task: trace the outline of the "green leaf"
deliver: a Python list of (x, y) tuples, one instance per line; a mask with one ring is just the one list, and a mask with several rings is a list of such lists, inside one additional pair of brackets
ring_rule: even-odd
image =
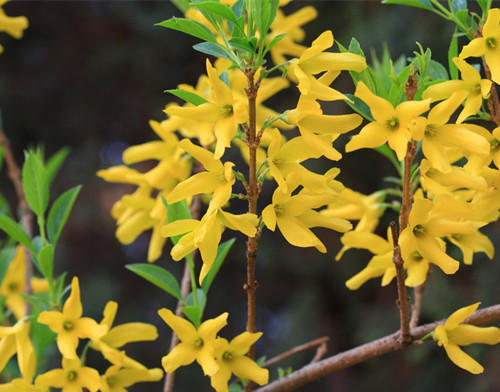
[[(229, 56), (226, 52), (226, 49), (219, 44), (213, 44), (209, 42), (204, 42), (194, 45), (193, 44), (193, 49), (202, 53), (231, 60)], [(166, 90), (167, 92), (170, 90)], [(204, 98), (199, 97), (202, 99)], [(205, 102), (200, 102), (203, 103)]]
[(432, 80), (448, 80), (448, 74), (446, 68), (441, 64), (436, 61), (432, 60), (431, 60), (428, 67), (427, 74)]
[(458, 69), (453, 61), (453, 58), (458, 57), (458, 47), (457, 30), (455, 27), (455, 30), (452, 36), (448, 51), (448, 62), (450, 75), (450, 79), (455, 80), (459, 79), (458, 78)]
[(359, 114), (369, 121), (374, 121), (373, 117), (372, 117), (370, 109), (366, 103), (359, 98), (351, 94), (346, 94), (344, 95), (352, 101), (344, 100), (344, 102), (345, 102), (354, 110)]
[[(206, 305), (206, 297), (203, 290), (199, 288), (197, 288), (197, 306), (199, 306), (203, 312), (204, 309)], [(195, 305), (194, 304), (193, 292), (191, 292), (186, 299), (186, 304), (189, 306)]]
[(382, 3), (385, 4), (394, 4), (411, 6), (419, 8), (422, 8), (430, 11), (434, 10), (433, 6), (430, 0), (383, 0)]
[(195, 93), (181, 89), (169, 89), (171, 90), (167, 90), (163, 91), (166, 92), (176, 96), (181, 99), (196, 106), (198, 106), (204, 103), (205, 103), (209, 102), (204, 98)]
[(47, 180), (49, 184), (52, 182), (55, 176), (65, 160), (70, 151), (68, 147), (63, 147), (53, 155), (50, 158), (46, 163)]
[(52, 281), (53, 273), (54, 248), (52, 244), (46, 244), (41, 250), (38, 255), (38, 260), (41, 271), (45, 278), (50, 282)]
[(156, 24), (158, 26), (160, 26), (183, 32), (190, 35), (194, 36), (208, 42), (217, 43), (215, 36), (202, 24), (196, 21), (190, 19), (173, 17), (173, 18), (166, 20)]
[(47, 221), (47, 231), (48, 237), (52, 244), (56, 244), (67, 220), (77, 197), (81, 189), (80, 185), (70, 189), (59, 196), (50, 209)]
[(5, 215), (6, 215), (10, 214), (10, 206), (8, 202), (2, 194), (0, 194), (0, 214)]
[(359, 41), (355, 38), (353, 37), (350, 42), (349, 44), (348, 51), (352, 53), (360, 55), (364, 57), (365, 57), (365, 55), (360, 45)]
[(129, 270), (135, 273), (163, 290), (177, 299), (183, 301), (178, 281), (176, 279), (170, 272), (159, 266), (145, 263), (140, 263), (138, 264), (129, 264), (124, 266)]
[(27, 301), (34, 307), (39, 308), (36, 310), (40, 311), (51, 310), (50, 307), (50, 303), (48, 297), (46, 293), (37, 293), (39, 294), (34, 294), (30, 295), (20, 294), (21, 297)]
[(467, 10), (467, 0), (453, 0), (452, 3), (452, 10), (455, 14), (463, 10)]
[(191, 306), (186, 306), (182, 307), (182, 311), (189, 320), (194, 324), (197, 329), (201, 323), (202, 313), (202, 309), (198, 306), (193, 306), (195, 305)]
[(202, 289), (206, 296), (211, 285), (223, 263), (228, 253), (235, 241), (235, 237), (219, 245), (216, 257), (209, 271), (203, 280), (201, 286)]
[(48, 205), (49, 199), (49, 186), (47, 177), (47, 173), (42, 160), (39, 154), (32, 151), (27, 151), (25, 154), (25, 161), (22, 170), (22, 182), (26, 200), (33, 211), (37, 216), (43, 216)]
[(240, 51), (245, 52), (254, 53), (255, 51), (255, 47), (251, 45), (251, 44), (248, 39), (244, 38), (236, 37), (238, 38), (232, 38), (229, 40), (229, 44), (233, 47)]
[(172, 2), (182, 13), (186, 13), (186, 11), (190, 8), (189, 1), (190, 0), (172, 0)]
[(10, 264), (14, 257), (16, 251), (16, 247), (8, 247), (1, 250), (0, 251), (0, 285), (2, 283), (8, 268)]
[(471, 18), (469, 14), (468, 10), (462, 10), (460, 11), (459, 11), (455, 14), (457, 18), (458, 19), (459, 19), (462, 24), (466, 26), (470, 26), (471, 22)]
[(222, 3), (214, 1), (202, 1), (204, 2), (193, 3), (192, 6), (201, 10), (215, 14), (216, 14), (234, 23), (237, 23), (237, 18), (232, 9), (228, 6)]
[(237, 0), (233, 5), (231, 8), (232, 8), (233, 12), (237, 18), (239, 18), (243, 16), (243, 12), (245, 3), (245, 0)]
[(481, 8), (483, 17), (486, 17), (487, 13), (491, 6), (491, 0), (477, 0), (477, 2)]
[(283, 39), (286, 35), (287, 34), (283, 33), (276, 36), (268, 43), (264, 51), (264, 55), (268, 53), (277, 43)]
[(5, 215), (0, 215), (0, 229), (7, 233), (11, 237), (18, 242), (25, 246), (33, 252), (36, 251), (30, 239), (26, 233), (25, 233), (20, 224), (16, 222), (11, 218)]
[[(163, 202), (167, 209), (167, 222), (169, 223), (184, 219), (192, 219), (191, 214), (188, 206), (186, 200), (178, 201), (180, 202), (170, 204), (166, 204), (166, 200), (163, 198)], [(179, 240), (184, 234), (179, 235), (171, 237), (172, 242), (176, 245)]]

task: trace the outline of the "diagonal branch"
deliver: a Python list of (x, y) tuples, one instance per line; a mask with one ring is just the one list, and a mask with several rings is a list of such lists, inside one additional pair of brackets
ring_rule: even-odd
[[(324, 359), (318, 362), (310, 364), (284, 377), (254, 391), (257, 392), (280, 392), (291, 391), (302, 386), (315, 381), (332, 373), (349, 367), (373, 358), (403, 349), (410, 346), (402, 344), (399, 340), (399, 331), (392, 334), (349, 350)], [(477, 311), (464, 321), (464, 323), (479, 325), (500, 321), (500, 303)], [(412, 334), (415, 339), (419, 339), (433, 331), (437, 325), (444, 323), (446, 319), (438, 321), (417, 327), (412, 330)], [(420, 344), (421, 340), (413, 340), (410, 345)]]

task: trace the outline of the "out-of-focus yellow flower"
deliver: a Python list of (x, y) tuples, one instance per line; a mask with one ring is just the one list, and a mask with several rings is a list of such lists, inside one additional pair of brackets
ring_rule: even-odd
[[(5, 32), (11, 36), (17, 39), (22, 38), (24, 30), (29, 27), (29, 23), (27, 18), (23, 16), (13, 17), (6, 15), (2, 7), (9, 0), (0, 0), (0, 32)], [(4, 46), (0, 45), (0, 53), (4, 52), (3, 51), (3, 47)]]
[(460, 58), (456, 57), (453, 61), (461, 73), (462, 80), (451, 80), (429, 86), (422, 94), (423, 99), (431, 98), (433, 101), (446, 99), (451, 97), (455, 93), (459, 95), (460, 103), (465, 100), (464, 107), (457, 119), (456, 123), (461, 123), (470, 116), (474, 115), (480, 110), (483, 100), (489, 98), (492, 82), (487, 79), (481, 79), (480, 73), (472, 66)]
[(168, 309), (164, 308), (157, 311), (160, 316), (179, 337), (180, 343), (172, 349), (169, 354), (162, 358), (162, 366), (167, 373), (171, 373), (181, 366), (189, 365), (196, 360), (202, 368), (205, 375), (213, 376), (220, 368), (215, 359), (215, 353), (214, 342), (216, 338), (216, 334), (227, 324), (228, 313), (224, 313), (213, 319), (206, 320), (196, 329), (189, 321), (177, 316)]
[(495, 83), (500, 84), (500, 9), (494, 8), (489, 10), (487, 19), (482, 29), (482, 37), (477, 38), (472, 40), (470, 43), (463, 47), (459, 57), (464, 59), (470, 57), (477, 57), (484, 56), (486, 62), (491, 72), (492, 79)]
[(459, 346), (463, 346), (478, 343), (493, 345), (500, 343), (500, 329), (496, 327), (489, 327), (485, 328), (463, 323), (463, 321), (475, 312), (481, 302), (459, 309), (449, 316), (445, 323), (436, 327), (432, 336), (436, 340), (438, 345), (444, 348), (450, 360), (459, 367), (473, 374), (478, 374), (483, 373), (484, 369), (480, 364), (462, 350)]
[[(12, 311), (17, 320), (21, 320), (26, 314), (26, 302), (21, 295), (25, 293), (26, 281), (26, 249), (22, 246), (18, 244), (16, 251), (3, 280), (0, 287), (0, 294), (6, 297), (6, 307)], [(46, 279), (31, 277), (31, 288), (34, 293), (41, 292), (49, 292), (48, 283)]]
[[(366, 62), (364, 57), (351, 53), (333, 53), (324, 51), (333, 45), (334, 40), (332, 32), (329, 30), (324, 32), (317, 38), (313, 42), (310, 48), (306, 49), (298, 59), (290, 60), (289, 69), (290, 76), (294, 76), (298, 81), (298, 87), (301, 93), (315, 99), (329, 101), (347, 99), (343, 94), (328, 85), (344, 70), (360, 72), (366, 68)], [(324, 84), (313, 76), (326, 71), (328, 75), (333, 75), (332, 78), (325, 78), (329, 83)]]
[(20, 320), (12, 327), (0, 326), (0, 371), (2, 371), (9, 360), (13, 355), (17, 353), (17, 360), (19, 369), (27, 385), (31, 382), (35, 374), (36, 368), (36, 359), (33, 345), (30, 339), (30, 329), (31, 323), (24, 320)]
[(38, 376), (35, 381), (35, 385), (50, 387), (61, 388), (61, 392), (83, 392), (84, 387), (91, 392), (97, 392), (102, 386), (100, 377), (98, 371), (89, 367), (82, 366), (80, 359), (74, 359), (62, 358), (62, 368), (52, 370)]
[(228, 392), (228, 382), (233, 372), (237, 377), (255, 382), (261, 386), (267, 384), (269, 376), (269, 371), (262, 368), (245, 355), (253, 344), (262, 336), (262, 333), (254, 333), (244, 332), (233, 339), (229, 342), (223, 338), (217, 338), (214, 343), (215, 349), (215, 357), (216, 361), (219, 366), (219, 370), (215, 374), (211, 376), (211, 386), (218, 392)]
[(96, 350), (100, 351), (106, 359), (115, 365), (119, 365), (125, 367), (130, 367), (143, 370), (147, 370), (142, 364), (125, 355), (125, 351), (119, 351), (118, 349), (128, 343), (132, 342), (157, 340), (158, 334), (155, 326), (146, 323), (138, 322), (127, 323), (112, 327), (116, 315), (118, 304), (113, 301), (109, 301), (106, 305), (103, 314), (103, 318), (100, 325), (105, 327), (107, 332), (98, 339), (93, 341), (91, 347)]
[(355, 135), (346, 146), (346, 153), (363, 148), (374, 148), (382, 145), (387, 142), (397, 155), (398, 160), (402, 161), (406, 153), (408, 143), (411, 139), (410, 127), (416, 118), (429, 109), (430, 100), (418, 101), (409, 101), (399, 104), (396, 108), (388, 101), (373, 94), (363, 82), (358, 82), (355, 93), (355, 95), (363, 100), (370, 108), (374, 121), (364, 126), (359, 134)]
[(77, 359), (76, 350), (80, 338), (88, 338), (94, 340), (98, 339), (105, 334), (107, 330), (106, 326), (100, 325), (92, 319), (85, 317), (81, 317), (83, 312), (82, 305), (80, 299), (80, 291), (78, 278), (74, 276), (71, 287), (71, 293), (64, 305), (62, 312), (56, 311), (45, 311), (41, 313), (38, 318), (38, 323), (47, 324), (51, 330), (57, 334), (57, 345), (64, 358), (71, 359)]

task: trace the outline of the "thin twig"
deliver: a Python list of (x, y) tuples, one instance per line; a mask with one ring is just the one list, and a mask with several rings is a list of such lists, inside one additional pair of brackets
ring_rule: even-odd
[[(21, 170), (18, 165), (13, 155), (8, 138), (5, 134), (2, 126), (0, 124), (0, 144), (3, 150), (8, 170), (8, 175), (12, 182), (17, 196), (20, 215), (20, 219), (23, 229), (31, 240), (33, 237), (33, 228), (32, 224), (33, 220), (33, 214), (30, 209), (26, 200), (22, 184)], [(26, 269), (25, 286), (24, 295), (31, 295), (31, 280), (33, 273), (33, 265), (30, 251), (25, 247), (26, 259)], [(30, 302), (26, 301), (26, 315), (30, 315), (31, 311)]]
[(408, 224), (410, 211), (411, 210), (412, 196), (411, 186), (410, 182), (411, 178), (411, 170), (413, 159), (415, 155), (416, 149), (416, 143), (413, 141), (409, 141), (407, 147), (407, 152), (404, 159), (403, 189), (402, 194), (402, 200), (400, 214), (400, 227), (399, 231), (400, 233), (405, 229)]
[[(183, 277), (181, 283), (181, 294), (182, 298), (186, 298), (190, 291), (190, 283), (191, 285), (189, 264), (185, 262)], [(190, 208), (191, 212), (191, 216), (195, 219), (199, 219), (201, 203), (200, 203), (200, 195), (195, 195), (192, 200), (192, 203)], [(174, 385), (175, 381), (175, 372), (170, 373), (166, 373), (165, 378), (164, 387), (163, 392), (173, 392)], [(179, 339), (176, 333), (172, 331), (169, 353), (179, 343)], [(176, 312), (175, 311), (176, 316), (181, 317), (183, 305), (182, 301), (177, 301)], [(196, 256), (196, 250), (193, 254), (193, 260)]]
[(316, 350), (315, 356), (313, 358), (310, 363), (315, 363), (321, 360), (327, 352), (328, 351), (326, 343), (322, 343)]
[(398, 235), (395, 222), (391, 222), (390, 226), (392, 234), (394, 250), (393, 253), (393, 261), (395, 265), (397, 282), (398, 295), (397, 304), (400, 311), (400, 323), (401, 343), (407, 345), (411, 343), (412, 337), (410, 333), (409, 320), (409, 301), (406, 290), (405, 281), (403, 262), (400, 249), (398, 242)]
[(295, 347), (268, 360), (261, 366), (268, 367), (282, 360), (302, 351), (308, 350), (308, 349), (325, 344), (330, 338), (328, 337), (322, 337), (311, 341)]
[[(423, 343), (421, 340), (413, 340), (410, 346), (402, 344), (399, 340), (399, 331), (392, 334), (349, 350), (308, 365), (284, 377), (254, 391), (257, 392), (281, 392), (290, 391), (315, 381), (332, 373), (349, 367), (373, 358), (377, 357), (415, 345)], [(463, 322), (465, 323), (479, 325), (500, 321), (500, 304), (485, 308), (477, 311)], [(433, 331), (437, 325), (444, 323), (446, 319), (419, 326), (412, 330), (413, 338), (419, 339)]]

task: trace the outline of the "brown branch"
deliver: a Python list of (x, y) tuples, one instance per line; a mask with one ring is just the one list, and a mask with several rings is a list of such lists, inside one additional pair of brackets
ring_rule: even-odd
[[(500, 126), (500, 104), (495, 82), (492, 82), (490, 92), (490, 98), (488, 101), (488, 108), (490, 112), (490, 117), (493, 122), (498, 126)], [(487, 79), (491, 80), (491, 71), (483, 57), (483, 64), (485, 72)]]
[(318, 346), (325, 344), (330, 338), (328, 337), (322, 337), (311, 341), (295, 347), (268, 360), (261, 366), (268, 367), (282, 360), (302, 351)]
[(396, 302), (400, 311), (400, 339), (402, 344), (407, 345), (411, 343), (412, 337), (410, 333), (409, 318), (409, 301), (406, 290), (405, 281), (403, 262), (400, 249), (398, 242), (398, 235), (395, 222), (391, 222), (390, 226), (392, 234), (394, 250), (393, 253), (393, 261), (395, 265), (397, 282), (398, 298)]
[(404, 161), (403, 187), (402, 196), (402, 200), (400, 214), (400, 227), (399, 231), (400, 233), (405, 229), (408, 224), (409, 216), (411, 208), (412, 198), (411, 186), (410, 182), (412, 162), (415, 155), (416, 149), (416, 143), (413, 141), (408, 142), (407, 151)]
[[(31, 240), (33, 237), (33, 214), (27, 203), (22, 185), (22, 180), (21, 171), (13, 155), (8, 138), (4, 132), (3, 128), (0, 124), (0, 144), (3, 150), (9, 177), (14, 186), (18, 202), (20, 213), (20, 219), (23, 229)], [(24, 294), (29, 295), (31, 294), (31, 280), (33, 273), (33, 265), (30, 251), (25, 247), (26, 257), (26, 268), (25, 287)], [(31, 308), (29, 302), (26, 300), (26, 315), (31, 314)]]
[[(367, 360), (409, 347), (403, 344), (399, 341), (400, 331), (322, 360), (316, 363), (310, 364), (284, 377), (256, 390), (255, 392), (281, 392), (290, 391), (317, 380), (334, 372), (350, 367)], [(476, 311), (464, 323), (479, 325), (500, 321), (500, 305), (496, 305)], [(413, 338), (418, 339), (423, 337), (434, 330), (436, 326), (445, 322), (446, 319), (419, 326), (412, 330)], [(409, 346), (422, 343), (420, 340), (414, 340)]]
[[(256, 72), (247, 68), (244, 72), (248, 81), (248, 87), (246, 90), (249, 108), (249, 120), (246, 137), (249, 150), (249, 178), (247, 191), (248, 195), (248, 213), (257, 214), (257, 206), (259, 194), (259, 190), (257, 176), (257, 162), (256, 158), (257, 154), (258, 143), (256, 131), (256, 99), (259, 86), (259, 82), (255, 83), (254, 78)], [(255, 271), (258, 243), (260, 236), (256, 235), (255, 237), (249, 237), (247, 241), (247, 281), (243, 288), (247, 293), (247, 332), (254, 333), (256, 329), (255, 323), (256, 313), (256, 293), (257, 283)], [(255, 359), (255, 347), (252, 345), (247, 356), (252, 359)], [(253, 390), (253, 382), (248, 382), (245, 388), (246, 392)]]
[(316, 350), (315, 356), (313, 358), (310, 363), (314, 363), (320, 361), (328, 351), (326, 343), (322, 343)]
[[(183, 277), (181, 283), (181, 297), (186, 298), (190, 291), (190, 285), (191, 283), (189, 266), (187, 262), (185, 262)], [(200, 210), (201, 204), (200, 199), (200, 195), (195, 195), (192, 200), (192, 203), (190, 207), (191, 215), (194, 219), (198, 219), (200, 214)], [(166, 373), (165, 378), (163, 392), (172, 392), (174, 387), (175, 379), (175, 372), (170, 373)], [(169, 353), (179, 343), (179, 339), (176, 333), (172, 331)], [(175, 311), (176, 316), (181, 317), (183, 305), (182, 301), (177, 301), (176, 312)], [(196, 254), (196, 250), (193, 254), (193, 260)], [(198, 169), (195, 167), (194, 172)]]

